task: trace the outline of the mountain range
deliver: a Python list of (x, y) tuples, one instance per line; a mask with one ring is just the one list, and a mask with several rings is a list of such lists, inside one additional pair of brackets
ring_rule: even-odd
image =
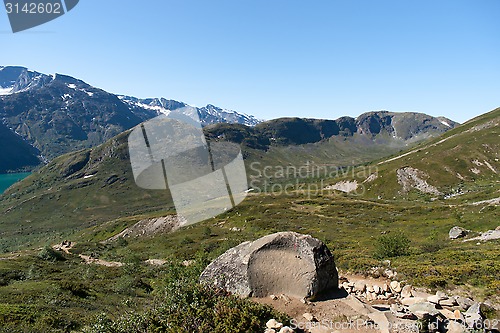
[[(0, 137), (5, 148), (0, 161), (0, 173), (23, 170), (30, 170), (65, 153), (96, 146), (148, 119), (161, 115), (179, 112), (191, 118), (199, 118), (209, 133), (222, 137), (221, 129), (229, 140), (245, 144), (251, 148), (266, 149), (277, 146), (313, 144), (334, 139), (355, 141), (359, 144), (369, 146), (373, 143), (380, 147), (387, 146), (392, 154), (394, 148), (401, 148), (426, 138), (440, 134), (456, 126), (457, 122), (444, 118), (439, 118), (417, 113), (391, 113), (386, 111), (365, 113), (357, 118), (343, 117), (336, 120), (326, 120), (286, 118), (263, 122), (252, 116), (210, 105), (200, 108), (191, 106), (182, 102), (160, 98), (141, 99), (133, 97), (113, 94), (92, 86), (81, 80), (62, 74), (47, 75), (21, 67), (0, 67)], [(228, 126), (216, 126), (221, 123), (228, 123)]]
[(80, 149), (92, 147), (102, 143), (120, 133), (148, 119), (172, 112), (184, 112), (187, 116), (199, 118), (204, 125), (222, 122), (234, 122), (252, 126), (260, 122), (254, 117), (210, 105), (202, 108), (192, 107), (184, 103), (162, 98), (144, 99), (116, 95), (94, 87), (81, 80), (61, 74), (47, 75), (21, 67), (0, 67), (0, 133), (4, 146), (13, 147), (3, 153), (0, 162), (0, 173), (14, 170), (31, 169), (64, 153)]

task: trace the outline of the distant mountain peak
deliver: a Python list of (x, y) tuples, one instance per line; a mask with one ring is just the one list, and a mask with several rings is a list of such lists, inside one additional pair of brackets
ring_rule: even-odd
[(189, 105), (179, 101), (162, 98), (152, 98), (140, 99), (135, 97), (125, 96), (118, 96), (118, 98), (133, 108), (142, 108), (148, 110), (157, 112), (157, 116), (163, 114), (168, 115), (173, 111), (182, 109), (182, 113), (196, 120), (199, 118), (203, 126), (219, 123), (236, 123), (251, 126), (255, 126), (262, 121), (253, 116), (222, 108), (209, 104), (206, 106), (201, 108)]

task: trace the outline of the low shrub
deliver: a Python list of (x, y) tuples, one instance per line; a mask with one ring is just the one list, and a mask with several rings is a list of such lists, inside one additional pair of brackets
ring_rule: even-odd
[(411, 242), (403, 233), (397, 233), (384, 235), (378, 238), (376, 245), (376, 249), (374, 254), (375, 258), (379, 259), (396, 257), (405, 255), (409, 254), (409, 246)]

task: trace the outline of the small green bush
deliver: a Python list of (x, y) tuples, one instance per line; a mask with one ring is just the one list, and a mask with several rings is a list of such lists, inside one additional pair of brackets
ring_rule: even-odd
[(45, 247), (41, 249), (37, 256), (41, 259), (47, 261), (51, 261), (53, 262), (58, 261), (62, 261), (66, 260), (64, 256), (59, 252), (55, 250), (49, 246), (45, 246)]
[(389, 258), (395, 257), (402, 256), (409, 254), (409, 246), (411, 242), (403, 233), (395, 233), (381, 236), (377, 241), (375, 253), (375, 257), (378, 259)]

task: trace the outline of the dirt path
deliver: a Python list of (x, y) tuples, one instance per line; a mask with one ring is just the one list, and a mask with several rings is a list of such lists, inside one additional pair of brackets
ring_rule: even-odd
[[(278, 295), (274, 297), (252, 298), (255, 302), (271, 306), (279, 311), (287, 314), (293, 318), (292, 324), (297, 328), (301, 328), (310, 333), (330, 333), (334, 332), (359, 333), (370, 333), (375, 332), (390, 333), (394, 332), (403, 333), (414, 333), (418, 332), (414, 321), (399, 319), (390, 314), (389, 307), (393, 301), (379, 300), (372, 302), (362, 301), (353, 295), (349, 295), (342, 289), (314, 302), (306, 302), (287, 295)], [(385, 284), (389, 284), (391, 280), (383, 278), (373, 278), (354, 275), (342, 275), (351, 282), (362, 282), (368, 285), (377, 285), (381, 287)], [(307, 314), (312, 315), (315, 320), (311, 321)]]
[(120, 267), (124, 265), (123, 263), (119, 262), (115, 262), (103, 260), (101, 259), (93, 258), (90, 256), (88, 256), (80, 254), (79, 257), (83, 259), (84, 260), (86, 264), (95, 264), (108, 267)]

